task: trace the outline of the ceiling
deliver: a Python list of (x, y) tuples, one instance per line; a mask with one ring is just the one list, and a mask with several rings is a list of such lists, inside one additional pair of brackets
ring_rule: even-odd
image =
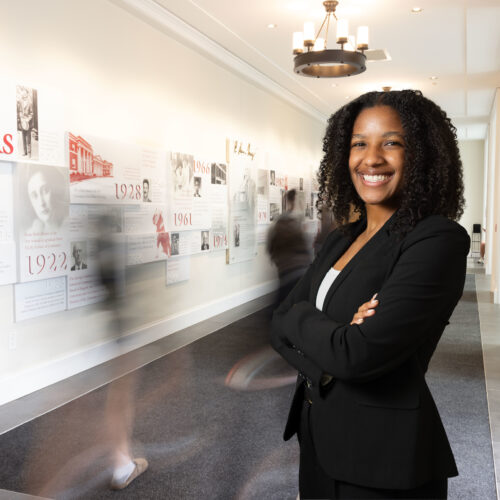
[[(317, 30), (325, 16), (321, 0), (150, 0), (167, 10), (268, 77), (289, 92), (299, 97), (324, 116), (328, 116), (350, 99), (369, 90), (381, 90), (381, 86), (390, 85), (393, 89), (410, 88), (419, 89), (443, 108), (453, 120), (461, 139), (484, 139), (496, 88), (500, 86), (500, 0), (340, 0), (336, 15), (348, 19), (350, 33), (355, 34), (357, 25), (368, 25), (370, 30), (370, 49), (386, 49), (392, 60), (368, 63), (366, 72), (349, 78), (321, 79), (307, 78), (293, 73), (292, 33), (303, 29), (303, 21), (312, 20)], [(414, 6), (422, 7), (422, 12), (417, 14), (410, 12)], [(334, 29), (328, 48), (334, 48)], [(267, 28), (270, 23), (277, 24), (274, 29)]]

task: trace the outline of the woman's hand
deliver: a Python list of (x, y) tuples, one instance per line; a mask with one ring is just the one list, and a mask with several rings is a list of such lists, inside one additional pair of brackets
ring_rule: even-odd
[(371, 300), (361, 305), (358, 310), (354, 315), (350, 325), (357, 324), (361, 324), (364, 322), (364, 318), (372, 316), (375, 314), (375, 308), (380, 301), (376, 300), (377, 293), (375, 293)]

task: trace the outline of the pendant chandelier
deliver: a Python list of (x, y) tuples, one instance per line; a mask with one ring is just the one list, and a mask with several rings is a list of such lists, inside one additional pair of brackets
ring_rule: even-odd
[[(364, 51), (368, 49), (368, 26), (358, 26), (357, 41), (354, 36), (349, 36), (347, 19), (338, 19), (335, 13), (339, 0), (329, 0), (323, 2), (326, 11), (326, 15), (320, 28), (315, 36), (314, 22), (305, 22), (304, 27), (304, 32), (295, 32), (293, 36), (294, 72), (304, 76), (320, 78), (332, 78), (356, 75), (365, 71), (366, 67), (366, 58)], [(331, 17), (335, 18), (337, 26), (336, 42), (340, 45), (340, 49), (327, 49), (327, 43)], [(325, 28), (324, 38), (319, 36)]]

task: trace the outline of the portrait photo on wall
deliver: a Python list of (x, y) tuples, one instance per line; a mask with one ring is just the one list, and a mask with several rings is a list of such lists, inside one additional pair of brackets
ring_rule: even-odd
[(172, 256), (177, 255), (179, 255), (179, 233), (171, 233), (171, 238), (170, 236), (171, 244), (171, 254)]
[(275, 186), (276, 184), (276, 177), (275, 170), (270, 170), (270, 184), (271, 186)]
[(304, 189), (304, 180), (301, 176), (301, 178), (299, 178), (299, 191), (303, 191)]
[(39, 159), (38, 150), (38, 111), (37, 90), (23, 86), (18, 85), (16, 88), (17, 127), (18, 135), (18, 146), (19, 156), (26, 159), (35, 160)]
[(201, 231), (201, 250), (204, 251), (210, 250), (209, 249), (209, 231)]
[(234, 226), (234, 245), (235, 247), (239, 247), (240, 245), (240, 227), (239, 223), (236, 223)]
[(226, 164), (220, 163), (211, 163), (211, 184), (215, 184), (226, 185), (227, 183), (227, 168)]
[(25, 233), (54, 233), (59, 231), (69, 217), (69, 185), (68, 170), (63, 167), (56, 167), (44, 165), (22, 164), (16, 164), (16, 171), (18, 198), (18, 214), (21, 230)]
[(72, 241), (71, 244), (71, 252), (72, 262), (71, 271), (76, 271), (83, 270), (87, 269), (87, 241)]
[(193, 196), (193, 188), (192, 184), (193, 180), (194, 156), (190, 155), (178, 153), (172, 153), (171, 161), (174, 191), (174, 195), (181, 196)]
[(194, 187), (193, 197), (202, 197), (201, 191), (202, 185), (202, 178), (195, 175), (193, 183)]
[(150, 179), (143, 179), (142, 183), (143, 187), (143, 202), (150, 203), (153, 201), (150, 198), (151, 189), (150, 188)]

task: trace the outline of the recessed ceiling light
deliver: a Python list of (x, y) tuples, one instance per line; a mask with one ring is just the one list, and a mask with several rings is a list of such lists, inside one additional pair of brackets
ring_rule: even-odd
[(350, 99), (350, 96), (345, 96), (345, 99)]
[(438, 79), (438, 77), (436, 76), (431, 76), (430, 79), (434, 81)]
[(421, 13), (423, 9), (421, 7), (415, 6), (417, 7), (413, 7), (411, 10), (412, 13)]
[(277, 26), (277, 24), (271, 23), (267, 25), (267, 28), (272, 29), (276, 28)]
[(336, 87), (339, 85), (336, 83), (332, 83), (331, 85), (332, 87)]

